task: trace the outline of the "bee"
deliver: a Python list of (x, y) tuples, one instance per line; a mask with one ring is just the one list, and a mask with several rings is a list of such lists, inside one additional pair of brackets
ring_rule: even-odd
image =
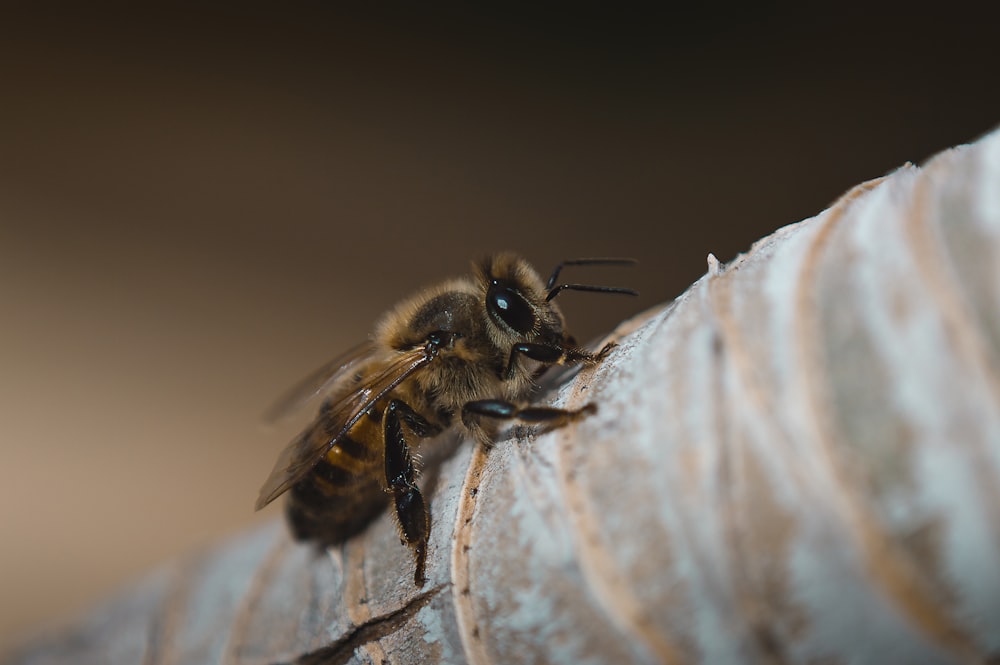
[(255, 507), (259, 510), (287, 491), (290, 495), (285, 512), (293, 537), (327, 546), (341, 543), (362, 530), (391, 502), (402, 542), (412, 549), (415, 560), (414, 583), (423, 587), (430, 519), (427, 503), (416, 482), (415, 454), (421, 443), (453, 426), (461, 427), (483, 445), (490, 445), (502, 422), (510, 419), (556, 428), (596, 409), (592, 404), (576, 410), (526, 405), (537, 379), (549, 366), (575, 363), (596, 364), (615, 346), (610, 343), (594, 354), (578, 346), (565, 329), (564, 316), (552, 299), (564, 290), (571, 290), (638, 295), (632, 289), (556, 282), (562, 268), (569, 265), (632, 264), (632, 259), (578, 259), (559, 263), (546, 283), (524, 259), (512, 253), (499, 253), (474, 263), (472, 275), (447, 281), (399, 303), (379, 320), (372, 339), (321, 367), (276, 406), (272, 418), (314, 393), (328, 394), (314, 422), (285, 448), (261, 489)]

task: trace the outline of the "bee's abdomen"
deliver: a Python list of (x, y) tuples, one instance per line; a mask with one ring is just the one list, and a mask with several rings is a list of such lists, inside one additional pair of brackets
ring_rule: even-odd
[(314, 540), (324, 545), (340, 543), (365, 528), (387, 505), (387, 497), (381, 485), (382, 459), (377, 447), (346, 436), (331, 448), (330, 452), (318, 462), (310, 474), (293, 486), (287, 506), (287, 517), (294, 537), (300, 540)]

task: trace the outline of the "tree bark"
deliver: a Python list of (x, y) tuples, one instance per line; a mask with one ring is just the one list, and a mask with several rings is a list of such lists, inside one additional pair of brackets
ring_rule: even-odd
[(283, 524), (273, 523), (208, 553), (154, 574), (127, 594), (8, 656), (10, 665), (54, 663), (670, 663), (1000, 663), (1000, 132), (938, 156), (921, 169), (911, 166), (857, 187), (816, 217), (782, 228), (725, 266), (709, 256), (709, 272), (676, 300), (625, 323), (610, 336), (620, 344), (601, 366), (582, 370), (546, 398), (553, 404), (575, 408), (593, 401), (598, 413), (553, 432), (513, 426), (490, 451), (462, 441), (422, 474), (433, 519), (425, 588), (412, 585), (413, 563), (387, 514), (345, 546), (325, 552), (291, 542)]

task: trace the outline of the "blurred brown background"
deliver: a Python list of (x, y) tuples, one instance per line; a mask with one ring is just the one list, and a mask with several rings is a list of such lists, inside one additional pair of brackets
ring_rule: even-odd
[(153, 11), (52, 3), (6, 6), (0, 31), (0, 608), (0, 645), (41, 620), (76, 611), (155, 564), (279, 514), (251, 512), (257, 489), (295, 426), (266, 430), (258, 417), (273, 397), (326, 358), (362, 338), (382, 309), (415, 287), (464, 270), (470, 258), (498, 248), (518, 249), (544, 270), (562, 258), (593, 255), (635, 255), (642, 267), (573, 272), (572, 278), (638, 287), (640, 300), (568, 293), (560, 297), (581, 338), (590, 338), (633, 312), (673, 297), (704, 272), (708, 251), (727, 261), (761, 235), (818, 212), (850, 186), (984, 133), (1000, 120), (995, 72), (1000, 59), (993, 18), (952, 5), (947, 16), (839, 6), (836, 13), (813, 15), (790, 3), (645, 14), (582, 4), (571, 12), (535, 8), (367, 9), (294, 2)]

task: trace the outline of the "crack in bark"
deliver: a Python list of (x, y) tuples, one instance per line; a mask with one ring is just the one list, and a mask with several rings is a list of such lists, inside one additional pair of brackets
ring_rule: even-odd
[(357, 626), (343, 637), (328, 645), (299, 656), (289, 663), (289, 665), (341, 665), (348, 662), (357, 648), (385, 637), (397, 631), (433, 599), (446, 585), (439, 585), (415, 597), (400, 608), (389, 613), (376, 617)]
[(489, 452), (489, 447), (477, 443), (472, 451), (461, 488), (452, 537), (451, 568), (452, 590), (455, 618), (465, 659), (471, 665), (487, 665), (491, 660), (485, 649), (479, 630), (471, 593), (472, 577), (470, 573), (470, 553), (473, 542), (471, 531), (478, 502), (478, 494), (484, 479)]

